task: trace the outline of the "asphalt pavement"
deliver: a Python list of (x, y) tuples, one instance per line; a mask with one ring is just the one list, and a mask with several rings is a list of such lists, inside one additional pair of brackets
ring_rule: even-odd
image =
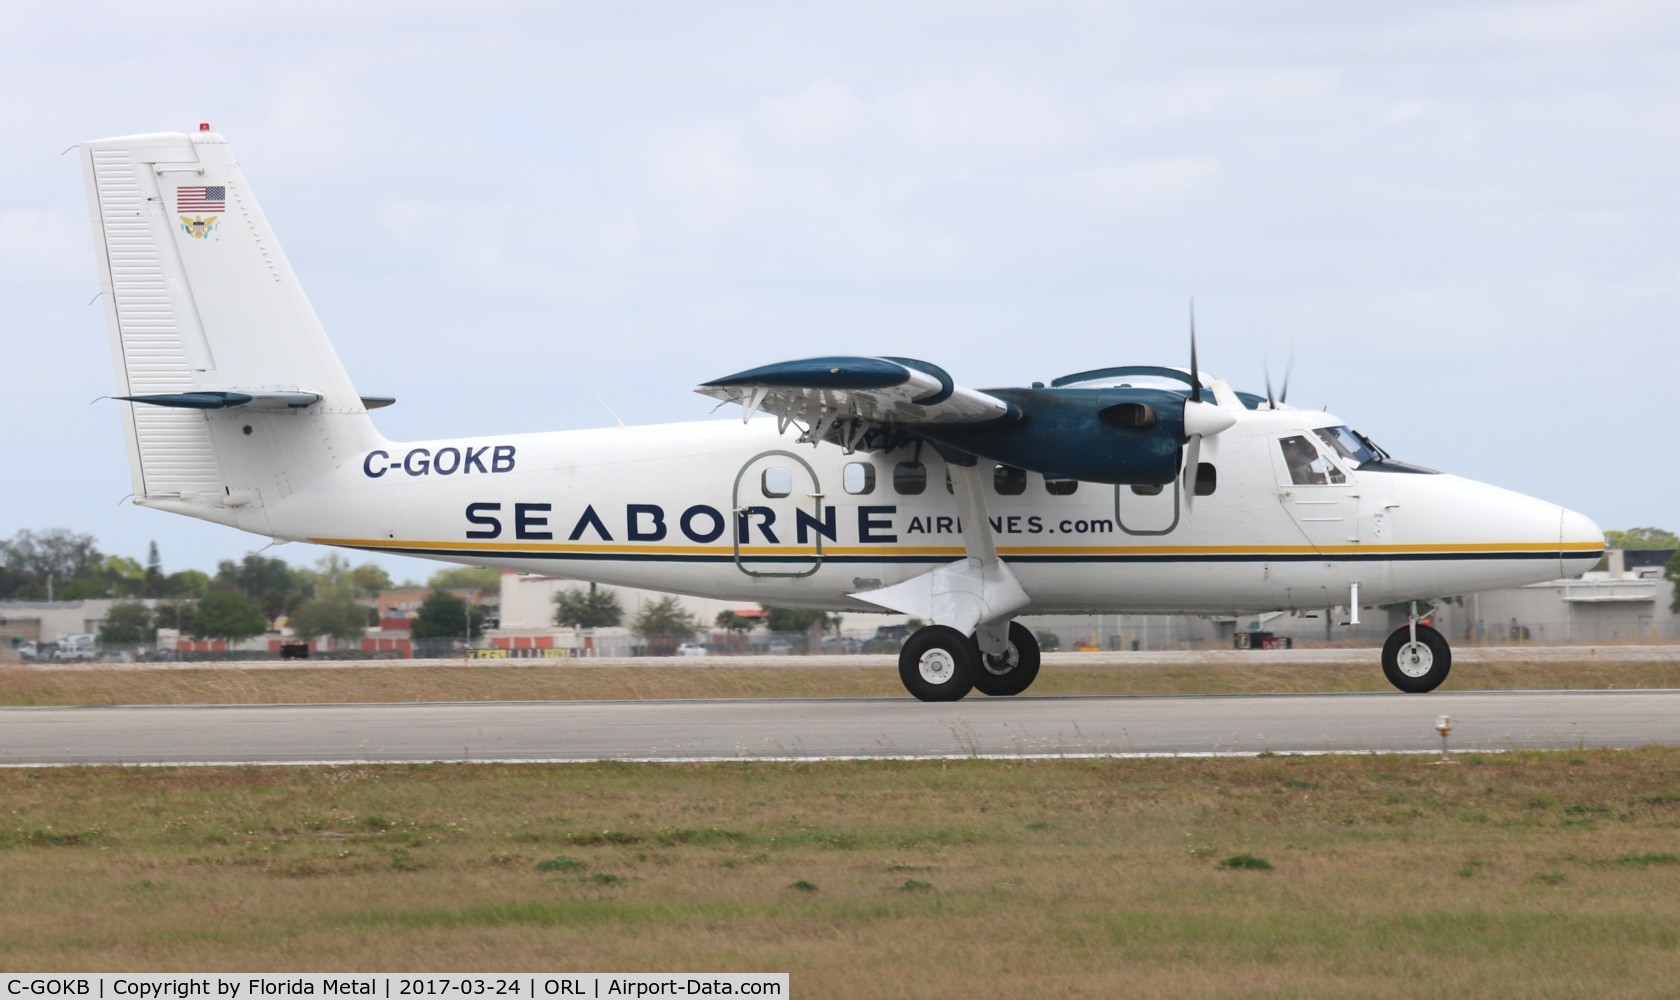
[(299, 764), (439, 761), (746, 760), (784, 759), (1193, 755), (1311, 752), (1433, 752), (1440, 748), (1436, 716), (1452, 716), (1452, 750), (1558, 749), (1680, 743), (1680, 690), (1619, 690), (1251, 695), (987, 698), (976, 695), (955, 704), (928, 704), (897, 698), (320, 705), (60, 707), (0, 708), (0, 766), (91, 764)]

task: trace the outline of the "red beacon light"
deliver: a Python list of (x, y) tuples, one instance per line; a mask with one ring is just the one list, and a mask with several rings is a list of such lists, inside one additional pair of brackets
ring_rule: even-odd
[(199, 125), (199, 131), (203, 132), (207, 132), (211, 131), (211, 127), (209, 123), (205, 122), (201, 122)]

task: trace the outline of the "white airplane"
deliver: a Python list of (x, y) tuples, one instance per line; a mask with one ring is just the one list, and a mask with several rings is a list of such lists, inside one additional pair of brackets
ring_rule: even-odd
[(224, 138), (204, 125), (196, 134), (139, 134), (80, 145), (136, 503), (269, 536), (724, 599), (839, 611), (895, 611), (931, 621), (906, 641), (898, 664), (905, 688), (923, 701), (1024, 692), (1039, 672), (1040, 652), (1020, 613), (1231, 613), (1347, 607), (1414, 601), (1410, 621), (1390, 636), (1380, 656), (1386, 676), (1401, 691), (1432, 691), (1451, 669), (1448, 642), (1417, 617), (1415, 600), (1565, 577), (1592, 567), (1605, 548), (1601, 530), (1584, 515), (1526, 496), (1397, 461), (1336, 417), (1235, 390), (1197, 368), (1192, 323), (1190, 370), (1135, 365), (1083, 372), (1027, 388), (969, 389), (929, 362), (889, 357), (825, 357), (768, 365), (704, 383), (698, 392), (742, 406), (744, 419), (395, 443), (380, 435), (368, 412), (393, 400), (359, 394), (340, 363)]

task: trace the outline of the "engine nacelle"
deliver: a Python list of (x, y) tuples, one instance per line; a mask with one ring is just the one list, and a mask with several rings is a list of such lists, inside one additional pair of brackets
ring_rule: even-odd
[(1182, 446), (1186, 439), (1183, 393), (1159, 389), (1119, 387), (1113, 388), (987, 389), (986, 393), (1011, 404), (1017, 412), (1007, 419), (980, 425), (922, 425), (915, 432), (941, 446), (1056, 478), (1110, 484), (1169, 484), (1179, 474)]

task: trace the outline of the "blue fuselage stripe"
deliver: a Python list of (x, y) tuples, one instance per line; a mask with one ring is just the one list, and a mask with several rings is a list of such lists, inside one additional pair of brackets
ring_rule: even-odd
[[(1544, 560), (1599, 558), (1603, 553), (1564, 551), (1478, 551), (1464, 552), (1322, 554), (1318, 553), (1089, 554), (1003, 555), (1004, 562), (1047, 564), (1207, 564), (1295, 562), (1324, 563)], [(814, 561), (839, 564), (944, 564), (960, 558), (960, 554), (934, 555), (797, 555), (777, 556), (751, 555), (738, 557), (732, 553), (693, 554), (613, 552), (493, 551), (416, 547), (348, 546), (367, 550), (419, 556), (443, 556), (457, 559), (475, 557), (491, 560), (522, 560), (612, 562), (664, 562), (683, 565), (719, 563), (782, 564), (808, 564)]]

